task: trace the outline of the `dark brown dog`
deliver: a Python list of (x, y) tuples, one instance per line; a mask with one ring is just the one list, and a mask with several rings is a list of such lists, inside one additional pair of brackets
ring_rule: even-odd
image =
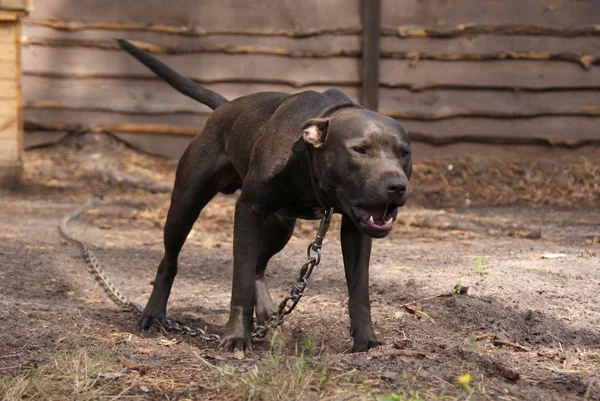
[[(250, 348), (254, 312), (259, 324), (263, 324), (275, 309), (267, 288), (264, 274), (268, 261), (285, 246), (292, 234), (296, 218), (319, 219), (323, 210), (319, 200), (342, 215), (341, 240), (347, 285), (354, 351), (365, 351), (379, 344), (372, 329), (368, 285), (368, 274), (372, 238), (383, 238), (390, 232), (399, 207), (406, 203), (408, 182), (411, 172), (411, 152), (407, 133), (394, 119), (358, 106), (340, 91), (331, 89), (322, 93), (307, 91), (292, 95), (275, 92), (256, 93), (230, 101), (182, 76), (150, 55), (126, 41), (119, 40), (119, 45), (178, 91), (214, 109), (202, 133), (193, 139), (180, 160), (164, 233), (165, 254), (159, 266), (152, 293), (139, 323), (140, 329), (149, 329), (156, 320), (164, 325), (167, 302), (177, 270), (178, 255), (191, 228), (204, 206), (219, 192), (231, 193), (242, 188), (235, 208), (233, 280), (230, 315), (220, 347), (229, 350)], [(310, 162), (314, 172), (314, 183), (309, 173)]]

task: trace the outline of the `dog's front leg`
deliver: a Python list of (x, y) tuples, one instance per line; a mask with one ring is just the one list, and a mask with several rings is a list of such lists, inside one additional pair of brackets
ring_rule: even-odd
[(341, 241), (345, 271), (346, 278), (349, 294), (349, 310), (351, 322), (351, 331), (354, 341), (352, 351), (357, 352), (366, 351), (371, 348), (376, 347), (379, 343), (375, 336), (372, 326), (370, 309), (369, 286), (369, 267), (372, 239), (360, 231), (348, 216), (344, 215), (342, 219), (341, 236)]
[(218, 348), (230, 351), (251, 348), (251, 333), (253, 325), (253, 320), (255, 289), (255, 273), (258, 257), (258, 251), (261, 234), (265, 220), (265, 216), (256, 211), (248, 204), (237, 201), (235, 209), (234, 234), (234, 257), (233, 278), (229, 320), (226, 326), (224, 335)]

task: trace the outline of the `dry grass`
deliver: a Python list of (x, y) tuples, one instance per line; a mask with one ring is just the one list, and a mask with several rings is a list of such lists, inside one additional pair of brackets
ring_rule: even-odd
[(59, 355), (51, 362), (44, 364), (16, 377), (5, 378), (0, 381), (0, 398), (7, 401), (26, 400), (75, 400), (82, 401), (89, 400), (110, 399), (112, 395), (116, 398), (128, 391), (128, 387), (115, 386), (115, 379), (121, 376), (123, 367), (116, 360), (115, 353), (105, 348), (91, 349), (80, 349)]
[(300, 349), (296, 348), (295, 352), (291, 355), (283, 349), (283, 344), (278, 344), (277, 336), (271, 343), (275, 345), (269, 355), (264, 357), (259, 363), (243, 373), (231, 375), (222, 369), (223, 374), (227, 376), (220, 394), (227, 400), (265, 401), (270, 400), (286, 401), (293, 400), (334, 400), (350, 398), (354, 400), (374, 400), (367, 387), (363, 384), (358, 372), (353, 369), (343, 372), (334, 371), (326, 361), (327, 357), (322, 351), (316, 353), (310, 340)]
[(284, 341), (275, 336), (271, 341), (271, 352), (258, 363), (243, 373), (234, 373), (223, 367), (219, 367), (223, 378), (219, 396), (226, 400), (265, 401), (321, 400), (332, 401), (336, 400), (403, 401), (419, 401), (427, 399), (438, 399), (436, 395), (425, 396), (420, 392), (417, 377), (398, 373), (401, 385), (390, 387), (377, 375), (371, 375), (353, 368), (347, 362), (341, 363), (336, 356), (328, 354), (325, 347), (317, 349), (309, 338), (302, 347), (296, 346), (293, 352), (284, 349)]
[(434, 159), (415, 165), (412, 181), (411, 201), (418, 204), (438, 206), (505, 205), (545, 205), (554, 206), (595, 205), (600, 201), (600, 183), (597, 178), (600, 174), (600, 163), (588, 160), (584, 157), (569, 157), (545, 160), (508, 160), (496, 158), (471, 156)]

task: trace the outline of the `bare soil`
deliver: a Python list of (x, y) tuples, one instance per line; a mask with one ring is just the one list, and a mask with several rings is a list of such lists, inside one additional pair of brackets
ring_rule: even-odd
[[(101, 205), (70, 225), (73, 233), (93, 245), (93, 249), (110, 279), (130, 298), (143, 305), (151, 289), (150, 283), (162, 255), (162, 226), (169, 200), (168, 183), (172, 180), (175, 161), (141, 155), (121, 145), (97, 138), (90, 142), (28, 152), (25, 189), (0, 192), (0, 376), (3, 377), (5, 395), (16, 378), (53, 364), (57, 356), (76, 349), (110, 349), (115, 359), (116, 376), (104, 375), (97, 383), (108, 382), (107, 396), (139, 399), (270, 399), (258, 390), (276, 386), (274, 380), (255, 381), (251, 386), (238, 379), (261, 376), (268, 367), (264, 361), (306, 358), (328, 379), (309, 384), (296, 393), (271, 393), (271, 399), (387, 399), (600, 400), (600, 204), (597, 197), (599, 175), (587, 177), (573, 197), (561, 189), (577, 184), (564, 175), (561, 183), (546, 182), (546, 195), (524, 200), (519, 194), (500, 206), (483, 196), (444, 202), (445, 194), (437, 197), (427, 174), (420, 175), (429, 192), (415, 192), (415, 201), (402, 210), (393, 233), (386, 239), (375, 241), (370, 274), (374, 327), (384, 345), (366, 353), (350, 354), (351, 339), (348, 332), (347, 298), (336, 220), (325, 243), (323, 261), (311, 278), (307, 295), (288, 318), (276, 341), (256, 341), (254, 349), (243, 355), (215, 351), (215, 344), (171, 333), (141, 333), (136, 330), (136, 316), (113, 305), (87, 271), (79, 248), (59, 237), (57, 224), (64, 215), (99, 192), (106, 193)], [(170, 301), (170, 315), (193, 326), (220, 334), (227, 318), (232, 274), (232, 211), (236, 196), (219, 196), (203, 212), (181, 254), (180, 269)], [(267, 274), (274, 299), (281, 299), (289, 291), (303, 262), (307, 244), (313, 238), (316, 222), (300, 222), (289, 246), (272, 260)], [(473, 160), (435, 161), (417, 167), (417, 171), (433, 171), (431, 177), (446, 174), (448, 164), (475, 168)], [(541, 182), (555, 175), (555, 167), (532, 167), (528, 174)], [(592, 171), (599, 165), (588, 162), (568, 162), (573, 171)], [(436, 193), (464, 193), (450, 182), (441, 183)], [(469, 288), (467, 293), (450, 295), (456, 284)], [(472, 378), (467, 385), (456, 380), (468, 372)], [(38, 399), (67, 399), (50, 393)], [(297, 350), (315, 347), (309, 356)], [(478, 185), (493, 188), (494, 183), (481, 182)], [(519, 190), (505, 186), (507, 194)], [(550, 199), (548, 193), (563, 199)]]

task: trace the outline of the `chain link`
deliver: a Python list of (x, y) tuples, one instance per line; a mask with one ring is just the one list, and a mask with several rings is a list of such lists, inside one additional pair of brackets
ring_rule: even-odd
[[(307, 285), (307, 282), (315, 267), (320, 264), (323, 241), (330, 225), (333, 212), (333, 208), (325, 209), (315, 240), (307, 247), (307, 260), (301, 268), (299, 277), (289, 294), (283, 300), (279, 305), (277, 312), (272, 313), (264, 325), (256, 325), (251, 338), (264, 338), (269, 330), (279, 327), (283, 322), (284, 317), (293, 311), (302, 297)], [(316, 252), (316, 256), (312, 256), (312, 252)]]
[[(325, 210), (315, 240), (308, 245), (307, 252), (307, 260), (303, 265), (300, 271), (300, 276), (290, 292), (279, 305), (278, 310), (272, 314), (264, 325), (256, 325), (251, 338), (264, 338), (269, 330), (279, 327), (283, 322), (283, 318), (294, 310), (302, 297), (307, 285), (308, 280), (313, 270), (321, 262), (321, 252), (324, 238), (330, 225), (333, 212), (333, 208)], [(121, 293), (109, 279), (99, 263), (95, 255), (87, 243), (73, 236), (68, 229), (68, 223), (96, 205), (102, 200), (102, 196), (96, 196), (64, 217), (58, 226), (60, 234), (66, 239), (80, 246), (89, 271), (100, 285), (110, 299), (117, 305), (126, 310), (130, 310), (138, 314), (143, 313), (143, 306), (131, 301)], [(221, 341), (217, 334), (208, 334), (205, 329), (193, 328), (171, 319), (167, 319), (164, 328), (169, 331), (199, 338), (206, 341), (215, 342)], [(316, 256), (311, 253), (315, 252)]]

